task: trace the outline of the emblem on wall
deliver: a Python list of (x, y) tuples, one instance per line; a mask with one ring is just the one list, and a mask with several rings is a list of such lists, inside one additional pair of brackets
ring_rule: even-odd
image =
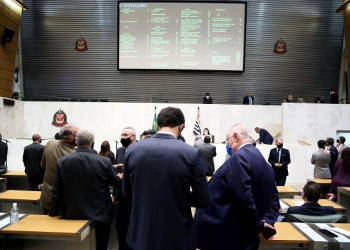
[(279, 40), (275, 43), (273, 52), (277, 54), (283, 54), (287, 52), (286, 45), (286, 43), (280, 39), (281, 40)]
[(53, 118), (52, 125), (59, 127), (61, 127), (65, 125), (66, 123), (67, 125), (67, 116), (64, 112), (64, 111), (60, 109), (61, 110), (59, 110), (54, 114)]
[(79, 38), (81, 39), (77, 39), (75, 47), (75, 50), (80, 51), (84, 51), (88, 50), (87, 43), (83, 37)]

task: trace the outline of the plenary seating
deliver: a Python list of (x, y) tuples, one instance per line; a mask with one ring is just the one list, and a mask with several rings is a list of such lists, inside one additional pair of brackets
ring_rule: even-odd
[(311, 215), (293, 214), (289, 214), (285, 216), (285, 221), (290, 222), (295, 222), (314, 223), (347, 223), (347, 219), (346, 215), (342, 214), (325, 215), (319, 216)]

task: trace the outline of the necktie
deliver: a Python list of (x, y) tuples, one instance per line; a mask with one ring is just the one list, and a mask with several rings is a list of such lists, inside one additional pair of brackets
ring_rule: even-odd
[(252, 105), (252, 99), (253, 98), (249, 97), (249, 105)]
[(281, 149), (280, 149), (277, 150), (278, 156), (278, 163), (280, 163), (280, 162), (281, 151), (280, 153)]

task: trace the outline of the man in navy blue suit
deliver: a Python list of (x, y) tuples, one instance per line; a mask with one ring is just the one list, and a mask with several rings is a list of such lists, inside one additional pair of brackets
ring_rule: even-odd
[(332, 178), (333, 176), (333, 170), (336, 162), (338, 158), (338, 152), (336, 147), (334, 147), (334, 139), (330, 137), (326, 138), (326, 144), (328, 151), (330, 154), (331, 160), (329, 164), (329, 167)]
[(255, 129), (256, 133), (259, 133), (259, 139), (257, 139), (257, 142), (265, 144), (267, 144), (271, 145), (273, 142), (273, 138), (270, 133), (266, 130), (262, 128), (256, 127)]
[(279, 186), (284, 186), (286, 182), (286, 178), (288, 175), (288, 166), (291, 162), (290, 158), (290, 154), (288, 149), (283, 148), (283, 140), (277, 138), (276, 143), (276, 148), (270, 150), (268, 161), (271, 165), (275, 173), (276, 185)]
[(301, 206), (289, 207), (286, 216), (288, 216), (288, 214), (294, 214), (311, 215), (315, 215), (319, 216), (326, 215), (336, 214), (336, 213), (335, 209), (331, 206), (320, 206), (317, 201), (321, 198), (322, 194), (322, 190), (321, 186), (317, 183), (312, 181), (310, 181), (304, 186), (303, 191), (303, 198), (305, 203)]
[(152, 137), (129, 146), (125, 156), (123, 183), (123, 193), (125, 198), (131, 201), (131, 214), (127, 238), (127, 249), (142, 250), (195, 250), (194, 237), (192, 228), (193, 220), (190, 207), (206, 207), (209, 203), (209, 194), (207, 181), (202, 164), (199, 150), (177, 139), (184, 127), (185, 119), (181, 109), (168, 107), (161, 110), (157, 119), (157, 133)]
[(279, 212), (279, 202), (277, 190), (275, 184), (274, 172), (271, 167), (265, 160), (259, 150), (252, 145), (248, 129), (240, 124), (232, 126), (228, 131), (227, 136), (227, 142), (228, 152), (232, 154), (230, 158), (218, 169), (208, 184), (211, 197), (209, 208), (197, 209), (194, 220), (194, 228), (196, 236), (196, 247), (203, 250), (230, 249), (248, 250), (258, 249), (259, 243), (259, 238), (263, 239), (262, 233), (263, 228), (273, 229), (273, 224), (277, 219)]

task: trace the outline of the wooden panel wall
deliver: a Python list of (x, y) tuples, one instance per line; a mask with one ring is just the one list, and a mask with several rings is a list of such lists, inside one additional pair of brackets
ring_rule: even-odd
[[(343, 10), (344, 22), (344, 30), (346, 46), (347, 67), (347, 82), (348, 86), (347, 87), (347, 103), (349, 103), (350, 101), (350, 7), (348, 4), (348, 7)], [(347, 0), (343, 0), (344, 4)]]
[(11, 0), (0, 0), (0, 40), (6, 27), (13, 29), (15, 31), (14, 36), (11, 43), (8, 43), (4, 46), (0, 46), (0, 96), (11, 98), (12, 93), (12, 89), (15, 67), (16, 54), (18, 41), (18, 37), (21, 17), (21, 13), (22, 9), (18, 4)]

